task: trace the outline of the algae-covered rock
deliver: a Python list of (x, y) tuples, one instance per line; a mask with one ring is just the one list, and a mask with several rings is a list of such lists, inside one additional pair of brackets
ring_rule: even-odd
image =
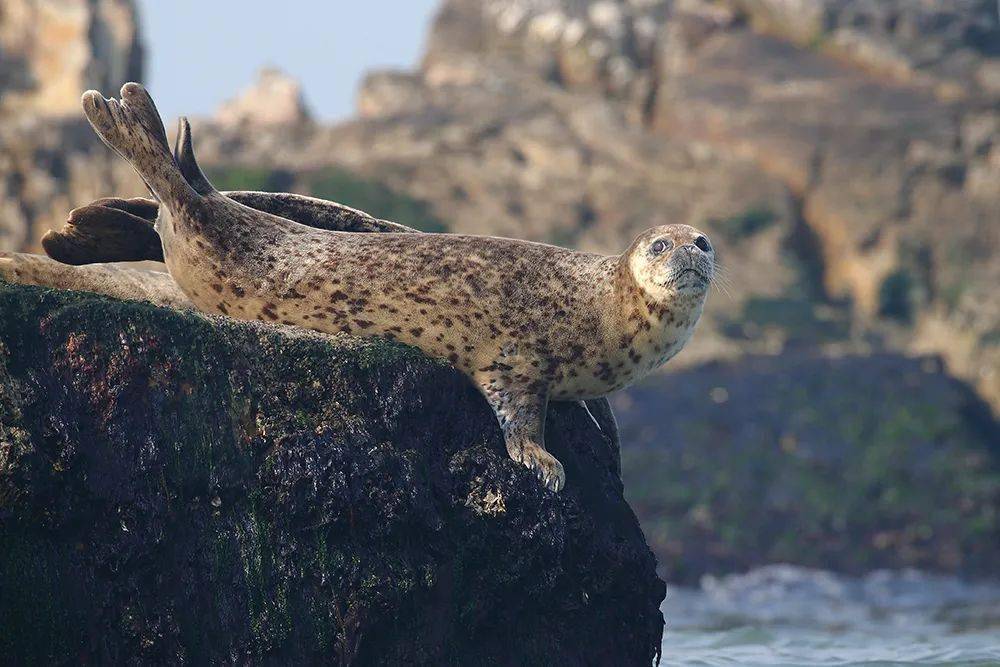
[(803, 350), (778, 356), (748, 356), (732, 362), (707, 364), (652, 378), (617, 397), (616, 410), (622, 423), (623, 471), (628, 497), (661, 564), (661, 574), (671, 581), (695, 583), (704, 575), (745, 571), (771, 563), (786, 563), (862, 575), (877, 569), (913, 568), (994, 579), (1000, 572), (1000, 426), (989, 408), (968, 385), (950, 376), (936, 357), (910, 358), (890, 353), (830, 357)]
[(649, 664), (658, 650), (663, 622), (658, 606), (665, 592), (635, 517), (624, 500), (610, 445), (580, 406), (556, 404), (549, 410), (548, 445), (566, 467), (568, 488), (553, 495), (506, 455), (494, 417), (472, 386), (455, 370), (391, 341), (323, 338), (274, 328), (217, 320), (89, 295), (0, 285), (0, 656), (17, 663), (467, 664)]

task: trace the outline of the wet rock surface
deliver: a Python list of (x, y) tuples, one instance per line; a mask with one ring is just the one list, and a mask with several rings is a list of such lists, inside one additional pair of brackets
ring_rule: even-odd
[(0, 285), (0, 629), (0, 653), (21, 662), (190, 662), (386, 664), (650, 664), (661, 642), (663, 585), (616, 473), (616, 454), (582, 407), (556, 404), (549, 414), (548, 445), (566, 466), (569, 482), (563, 494), (552, 494), (506, 456), (494, 418), (476, 392), (455, 370), (389, 342), (334, 339), (217, 320), (79, 294)]

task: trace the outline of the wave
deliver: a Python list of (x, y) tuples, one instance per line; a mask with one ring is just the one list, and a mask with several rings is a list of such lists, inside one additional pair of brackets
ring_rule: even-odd
[(699, 588), (669, 587), (663, 609), (667, 622), (663, 645), (664, 665), (853, 665), (898, 664), (943, 665), (1000, 664), (1000, 581), (970, 581), (913, 570), (874, 572), (863, 577), (850, 577), (826, 571), (787, 565), (772, 565), (741, 574), (703, 577)]

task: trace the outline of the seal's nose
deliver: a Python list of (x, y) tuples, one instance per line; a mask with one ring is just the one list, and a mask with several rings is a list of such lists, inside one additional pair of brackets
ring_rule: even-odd
[(711, 245), (707, 238), (707, 237), (700, 235), (695, 239), (694, 245), (704, 252), (709, 252), (711, 249)]

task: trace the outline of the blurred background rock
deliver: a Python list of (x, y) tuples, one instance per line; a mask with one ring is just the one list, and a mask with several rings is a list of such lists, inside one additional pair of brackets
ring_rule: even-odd
[[(336, 124), (316, 118), (296, 80), (266, 68), (255, 85), (232, 93), (216, 114), (194, 119), (199, 155), (219, 188), (294, 191), (339, 201), (424, 230), (517, 236), (594, 251), (619, 252), (642, 228), (681, 221), (707, 230), (718, 247), (729, 289), (713, 295), (692, 343), (663, 373), (614, 399), (623, 425), (625, 491), (638, 512), (665, 575), (677, 582), (780, 560), (853, 572), (910, 565), (951, 572), (997, 574), (1000, 550), (1000, 295), (1000, 24), (995, 0), (444, 0), (436, 13), (419, 66), (407, 71), (373, 71), (361, 82), (354, 116)], [(113, 92), (123, 80), (144, 80), (144, 51), (135, 4), (129, 0), (4, 0), (0, 7), (0, 249), (36, 251), (43, 231), (61, 224), (70, 209), (100, 196), (142, 194), (141, 182), (93, 136), (77, 112), (79, 93), (89, 87)]]

